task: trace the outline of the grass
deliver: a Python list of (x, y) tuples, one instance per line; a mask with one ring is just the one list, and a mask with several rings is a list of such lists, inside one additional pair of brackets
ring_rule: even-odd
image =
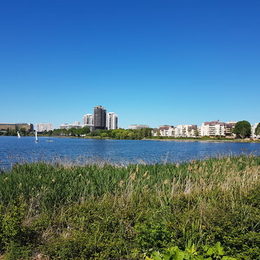
[(260, 157), (248, 156), (239, 156), (205, 160), (179, 164), (131, 165), (127, 166), (93, 165), (80, 166), (39, 163), (16, 165), (10, 171), (0, 175), (0, 253), (7, 259), (144, 259), (144, 255), (151, 256), (154, 251), (162, 251), (174, 246), (178, 246), (182, 250), (194, 244), (199, 253), (205, 245), (213, 245), (220, 241), (227, 255), (242, 259), (258, 259), (260, 255), (259, 242), (260, 211), (259, 207), (260, 195)]

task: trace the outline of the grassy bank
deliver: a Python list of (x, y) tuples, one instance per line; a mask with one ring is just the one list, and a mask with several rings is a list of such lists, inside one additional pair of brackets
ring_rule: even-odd
[(145, 255), (154, 259), (168, 259), (162, 255), (171, 251), (188, 252), (194, 256), (205, 254), (205, 258), (171, 258), (175, 259), (206, 259), (207, 248), (211, 247), (213, 260), (223, 253), (217, 243), (221, 243), (226, 255), (236, 257), (236, 259), (259, 259), (260, 255), (259, 243), (260, 239), (259, 233), (260, 213), (259, 205), (260, 195), (260, 157), (242, 156), (191, 162), (186, 164), (132, 165), (125, 167), (91, 165), (82, 167), (51, 165), (41, 163), (17, 165), (9, 172), (0, 175), (0, 244), (1, 254), (7, 259), (144, 259)]

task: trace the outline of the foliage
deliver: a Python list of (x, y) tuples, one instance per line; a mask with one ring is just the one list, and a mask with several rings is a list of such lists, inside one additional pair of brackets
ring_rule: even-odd
[(241, 121), (237, 122), (233, 131), (236, 135), (238, 137), (243, 138), (250, 137), (251, 135), (251, 126), (249, 122), (244, 120), (245, 121)]
[(255, 135), (260, 135), (260, 124), (259, 122), (255, 130)]
[(153, 130), (149, 128), (137, 129), (126, 129), (104, 130), (95, 130), (91, 132), (89, 128), (87, 127), (76, 129), (77, 128), (64, 129), (55, 129), (55, 130), (44, 133), (45, 134), (51, 136), (74, 136), (78, 137), (82, 136), (93, 137), (107, 138), (116, 139), (136, 139), (151, 138), (152, 134), (151, 130)]
[(162, 254), (158, 251), (152, 253), (151, 257), (146, 256), (146, 260), (236, 260), (236, 258), (225, 256), (224, 257), (224, 252), (223, 248), (220, 244), (219, 242), (212, 246), (204, 246), (202, 252), (200, 252), (196, 249), (195, 245), (188, 247), (183, 250), (180, 249), (176, 246), (166, 249)]
[(230, 259), (224, 256), (230, 256), (240, 259), (260, 259), (260, 237), (259, 233), (260, 211), (260, 183), (259, 179), (260, 167), (260, 157), (248, 156), (240, 156), (189, 162), (181, 164), (132, 165), (126, 166), (95, 164), (80, 166), (61, 164), (52, 165), (43, 163), (16, 165), (8, 172), (0, 173), (0, 254), (10, 259), (33, 259), (38, 254), (44, 255), (48, 259), (143, 259), (145, 255), (153, 259), (156, 255), (162, 259), (167, 254), (187, 254), (188, 259), (218, 259)]
[(77, 137), (86, 135), (90, 133), (90, 128), (86, 126), (85, 127), (79, 128), (61, 129), (57, 129), (51, 130), (47, 132), (43, 133), (44, 135), (53, 136), (77, 136)]

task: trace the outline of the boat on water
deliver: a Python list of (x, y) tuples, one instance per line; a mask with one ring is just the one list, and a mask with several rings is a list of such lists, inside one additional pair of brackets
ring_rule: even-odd
[(21, 138), (19, 131), (17, 131), (17, 137), (20, 138)]
[(37, 130), (35, 130), (35, 143), (38, 143), (39, 142), (37, 132)]

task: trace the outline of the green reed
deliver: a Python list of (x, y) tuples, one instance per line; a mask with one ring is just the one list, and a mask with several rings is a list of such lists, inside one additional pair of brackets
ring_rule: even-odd
[[(0, 175), (0, 207), (2, 215), (0, 229), (0, 245), (3, 253), (11, 252), (10, 246), (14, 244), (16, 248), (26, 248), (30, 258), (41, 252), (52, 259), (104, 259), (124, 257), (130, 259), (138, 259), (151, 251), (173, 245), (183, 248), (191, 243), (199, 246), (221, 242), (229, 254), (246, 259), (252, 259), (260, 253), (257, 244), (259, 237), (259, 220), (260, 157), (250, 156), (216, 158), (179, 164), (167, 164), (118, 166), (106, 164), (94, 164), (82, 166), (59, 164), (34, 163), (14, 166), (10, 171)], [(8, 235), (9, 229), (13, 232), (13, 236)]]

